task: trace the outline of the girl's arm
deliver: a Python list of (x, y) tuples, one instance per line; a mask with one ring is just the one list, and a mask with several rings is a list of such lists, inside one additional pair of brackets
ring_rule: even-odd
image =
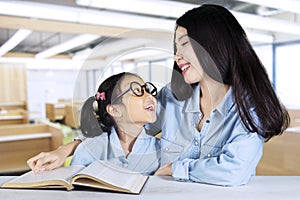
[(58, 149), (48, 152), (42, 152), (35, 156), (27, 160), (28, 165), (34, 173), (39, 173), (43, 171), (46, 171), (54, 169), (59, 167), (63, 165), (67, 157), (73, 155), (74, 152), (77, 147), (81, 142), (81, 140), (74, 140), (74, 141), (65, 145), (60, 146)]

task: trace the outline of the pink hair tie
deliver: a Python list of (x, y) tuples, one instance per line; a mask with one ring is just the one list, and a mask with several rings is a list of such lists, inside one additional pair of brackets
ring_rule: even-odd
[(96, 94), (96, 100), (97, 100), (101, 99), (102, 101), (106, 100), (105, 93), (106, 92), (100, 92), (102, 93), (98, 92)]

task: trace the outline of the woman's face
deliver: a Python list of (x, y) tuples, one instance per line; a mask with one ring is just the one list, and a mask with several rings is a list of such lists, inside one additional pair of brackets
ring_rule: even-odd
[[(130, 123), (134, 123), (142, 125), (142, 126), (147, 123), (151, 123), (156, 121), (156, 108), (157, 102), (155, 98), (150, 94), (145, 91), (145, 88), (143, 88), (144, 92), (145, 93), (141, 96), (136, 96), (131, 90), (125, 94), (124, 94), (122, 98), (122, 102), (124, 106), (124, 110), (123, 115), (125, 120)], [(121, 83), (121, 91), (123, 92), (129, 89), (132, 82), (136, 82), (140, 84), (140, 85), (144, 85), (145, 84), (143, 80), (141, 78), (134, 76), (129, 75), (124, 78)], [(136, 85), (136, 90), (141, 90), (141, 88), (137, 86)]]
[[(200, 82), (204, 76), (204, 72), (196, 55), (192, 46), (191, 42), (196, 42), (189, 38), (189, 37), (186, 29), (180, 26), (179, 25), (176, 31), (175, 38), (175, 40), (176, 50), (174, 58), (175, 61), (181, 70), (181, 72), (184, 77), (185, 82), (190, 84)], [(198, 45), (200, 44), (196, 44), (194, 45)]]

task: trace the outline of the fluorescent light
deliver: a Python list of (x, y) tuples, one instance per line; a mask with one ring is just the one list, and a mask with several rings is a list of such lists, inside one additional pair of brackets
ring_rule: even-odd
[(0, 1), (0, 13), (4, 15), (10, 15), (14, 16), (27, 17), (41, 19), (48, 19), (60, 21), (64, 21), (73, 22), (77, 20), (78, 18), (79, 13), (75, 10), (69, 7), (63, 6), (57, 6), (49, 4), (41, 3), (36, 3), (24, 1), (4, 0)]
[(253, 42), (271, 43), (275, 42), (274, 41), (274, 37), (272, 35), (259, 33), (257, 32), (246, 30), (246, 33), (249, 40)]
[[(76, 3), (80, 5), (89, 6), (105, 9), (117, 10), (122, 11), (136, 13), (143, 13), (162, 16), (167, 16), (178, 17), (182, 15), (186, 11), (194, 7), (200, 6), (196, 4), (183, 3), (179, 3), (172, 1), (164, 1), (158, 0), (154, 1), (136, 0), (109, 0), (111, 1), (103, 0), (77, 0)], [(245, 28), (257, 29), (267, 31), (279, 32), (296, 35), (300, 35), (300, 25), (284, 20), (277, 19), (257, 16), (258, 15), (249, 14), (233, 11), (231, 11), (237, 19), (243, 26)], [(274, 0), (279, 2), (281, 0)], [(262, 1), (256, 1), (260, 3)], [(300, 11), (300, 9), (296, 8)], [(178, 12), (171, 12), (176, 11)]]
[[(167, 19), (129, 14), (112, 12), (108, 11), (69, 7), (22, 1), (4, 1), (0, 1), (0, 7), (6, 9), (0, 9), (0, 14), (17, 16), (38, 18), (42, 19), (55, 20), (85, 24), (103, 25), (106, 26), (123, 27), (133, 29), (156, 29), (160, 31), (165, 30), (174, 31), (175, 19)], [(244, 28), (257, 29), (266, 31), (279, 32), (296, 35), (300, 35), (300, 25), (288, 21), (271, 18), (257, 16), (255, 15), (232, 11)], [(159, 0), (155, 1), (147, 1), (156, 4), (157, 12), (160, 7), (168, 2)], [(183, 6), (196, 7), (200, 5), (195, 4), (190, 4), (180, 3), (181, 7), (173, 8), (180, 10)], [(133, 12), (131, 7), (136, 6), (123, 6), (122, 11)], [(168, 10), (165, 10), (155, 13), (165, 17)], [(117, 5), (126, 0), (120, 0), (118, 4), (116, 4), (114, 10), (121, 9)], [(171, 5), (177, 5), (177, 3), (172, 1), (167, 3), (173, 3)], [(141, 7), (136, 7), (137, 9), (144, 11)], [(176, 18), (182, 14), (177, 13)], [(185, 7), (185, 11), (189, 10)], [(131, 0), (128, 2), (135, 1), (135, 0)], [(145, 3), (146, 1), (140, 1)]]
[(69, 50), (76, 47), (90, 42), (99, 38), (100, 36), (98, 35), (88, 34), (84, 34), (75, 37), (65, 42), (58, 45), (52, 47), (48, 49), (37, 54), (36, 54), (35, 58), (42, 59), (40, 58), (45, 58), (53, 56), (65, 51)]
[(9, 40), (0, 47), (0, 56), (4, 55), (6, 53), (12, 49), (16, 46), (31, 34), (32, 31), (27, 29), (19, 29)]
[(239, 12), (231, 11), (234, 16), (236, 17), (243, 27), (244, 28), (252, 28), (266, 31), (279, 32), (283, 33), (296, 35), (300, 36), (300, 25), (294, 23), (289, 21), (277, 19), (266, 17), (262, 17), (250, 14), (243, 13)]
[(182, 15), (187, 11), (197, 6), (198, 5), (188, 3), (184, 3), (173, 1), (151, 0), (153, 1), (145, 0), (91, 0), (76, 0), (76, 4), (84, 6), (87, 6), (100, 8), (114, 10), (136, 13), (154, 15), (161, 16), (177, 18)]
[(128, 60), (143, 58), (145, 57), (149, 59), (149, 58), (151, 59), (155, 56), (160, 56), (166, 58), (171, 58), (173, 57), (173, 53), (164, 49), (155, 48), (151, 48), (144, 47), (140, 48), (132, 49), (130, 51), (126, 52), (118, 57), (117, 59), (121, 61)]
[(128, 14), (124, 14), (113, 12), (103, 11), (88, 9), (71, 7), (54, 5), (42, 3), (38, 3), (22, 1), (15, 1), (11, 0), (7, 1), (3, 0), (4, 1), (0, 1), (0, 8), (6, 8), (4, 9), (0, 9), (0, 14), (5, 15), (19, 16), (24, 17), (41, 19), (61, 21), (77, 23), (110, 26), (129, 28), (136, 29), (157, 29), (172, 30), (174, 29), (175, 21), (174, 20), (140, 16)]
[(281, 10), (287, 11), (295, 13), (299, 13), (300, 15), (300, 1), (298, 0), (237, 0), (240, 1), (245, 2), (258, 5), (269, 7), (271, 8), (275, 8)]
[(163, 30), (167, 31), (174, 30), (175, 24), (175, 20), (157, 18), (153, 17), (148, 17), (129, 14), (125, 14), (106, 11), (100, 11), (90, 10), (87, 12), (82, 12), (80, 15), (80, 19), (78, 20), (80, 23), (87, 24), (102, 25), (107, 26), (120, 27), (134, 29), (154, 29)]

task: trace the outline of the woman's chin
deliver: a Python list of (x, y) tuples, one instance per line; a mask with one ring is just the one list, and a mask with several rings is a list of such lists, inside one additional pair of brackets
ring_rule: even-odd
[(198, 82), (193, 80), (191, 80), (188, 76), (187, 78), (185, 75), (184, 80), (187, 84), (192, 84)]

